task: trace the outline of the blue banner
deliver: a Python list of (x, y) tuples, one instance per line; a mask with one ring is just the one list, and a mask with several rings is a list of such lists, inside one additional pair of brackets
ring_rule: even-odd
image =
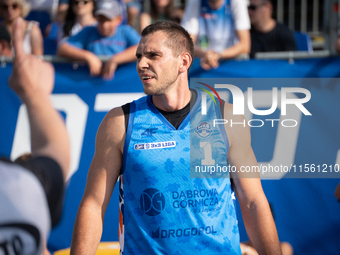
[[(295, 60), (293, 64), (283, 60), (269, 60), (229, 61), (223, 62), (219, 68), (207, 72), (200, 68), (199, 61), (195, 61), (190, 72), (190, 78), (199, 78), (205, 81), (209, 78), (222, 78), (230, 84), (237, 85), (245, 94), (251, 86), (254, 93), (263, 93), (275, 87), (280, 91), (284, 87), (298, 87), (308, 90), (312, 98), (303, 105), (312, 115), (299, 114), (299, 130), (288, 134), (289, 139), (279, 139), (279, 124), (261, 128), (251, 127), (252, 146), (259, 162), (270, 162), (275, 159), (275, 151), (282, 145), (284, 149), (285, 160), (289, 161), (298, 171), (308, 169), (311, 173), (313, 164), (315, 169), (325, 169), (329, 172), (331, 167), (333, 175), (325, 178), (322, 174), (313, 178), (282, 178), (287, 176), (281, 175), (275, 180), (263, 180), (262, 184), (268, 200), (272, 205), (280, 240), (287, 241), (293, 246), (295, 254), (338, 254), (340, 250), (339, 236), (340, 222), (340, 204), (334, 196), (335, 187), (340, 183), (340, 172), (336, 172), (336, 167), (340, 162), (340, 137), (339, 133), (340, 119), (340, 68), (340, 58), (325, 58), (321, 59)], [(47, 245), (52, 252), (70, 246), (75, 217), (85, 188), (87, 173), (93, 155), (96, 131), (105, 114), (111, 109), (138, 98), (143, 95), (142, 86), (133, 63), (119, 67), (112, 81), (105, 81), (100, 78), (90, 77), (87, 66), (80, 66), (75, 70), (72, 64), (55, 64), (56, 76), (52, 100), (55, 107), (63, 114), (71, 140), (71, 168), (72, 176), (68, 183), (62, 221), (52, 232)], [(7, 81), (11, 71), (11, 63), (0, 69), (0, 116), (1, 120), (0, 135), (0, 155), (14, 158), (29, 150), (27, 119), (24, 108), (17, 97), (7, 86)], [(118, 241), (118, 190), (116, 187), (106, 213), (102, 241)], [(242, 242), (248, 239), (243, 225), (240, 209), (238, 211), (241, 238)], [(273, 112), (273, 118), (279, 118), (280, 110)], [(276, 78), (274, 79), (264, 79), (260, 85), (257, 78)], [(233, 78), (245, 78), (242, 84)], [(292, 85), (287, 78), (296, 78)], [(297, 98), (303, 98), (303, 95), (297, 94)], [(229, 94), (229, 102), (233, 101)], [(265, 109), (271, 107), (266, 104)]]

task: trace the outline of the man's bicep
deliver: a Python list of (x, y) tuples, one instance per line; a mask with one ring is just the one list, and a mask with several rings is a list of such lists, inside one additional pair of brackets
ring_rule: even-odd
[(108, 113), (102, 122), (97, 132), (95, 154), (91, 163), (88, 174), (86, 187), (84, 195), (84, 199), (91, 199), (100, 206), (106, 209), (121, 170), (122, 162), (122, 155), (123, 141), (125, 136), (124, 123), (124, 115), (122, 110), (117, 108)]
[(258, 166), (256, 158), (252, 149), (250, 145), (237, 144), (234, 148), (231, 148), (230, 156), (228, 153), (228, 158), (229, 164), (236, 167), (237, 172), (231, 172), (231, 177), (233, 178), (233, 182), (236, 194), (241, 206), (249, 206), (253, 203), (264, 196), (263, 192), (259, 173), (257, 172)]
[(243, 46), (242, 47), (241, 53), (249, 53), (250, 51), (251, 44), (251, 40), (250, 31), (248, 30), (237, 30), (237, 35), (239, 39), (239, 44)]
[[(244, 125), (240, 124), (232, 125), (226, 123), (226, 129), (229, 141), (230, 141), (230, 146), (228, 154), (228, 163), (236, 168), (236, 172), (231, 172), (231, 176), (234, 184), (236, 193), (240, 197), (247, 196), (251, 195), (251, 192), (257, 190), (258, 187), (261, 187), (261, 184), (259, 180), (259, 173), (255, 171), (257, 166), (258, 166), (256, 158), (253, 151), (251, 147), (251, 139), (249, 127), (247, 125), (244, 116), (237, 115), (233, 115), (233, 110), (231, 104), (226, 104), (225, 109), (225, 114), (224, 118), (228, 119), (232, 119), (233, 123), (244, 123)], [(253, 169), (255, 172), (249, 172), (249, 169)]]

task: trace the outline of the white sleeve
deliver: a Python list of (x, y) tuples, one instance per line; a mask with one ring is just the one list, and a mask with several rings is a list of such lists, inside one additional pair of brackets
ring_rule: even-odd
[(181, 25), (187, 30), (189, 34), (193, 35), (197, 35), (199, 30), (199, 20), (198, 22), (200, 7), (200, 0), (188, 0), (188, 1), (186, 5), (184, 14), (182, 20)]
[(232, 13), (234, 18), (235, 30), (245, 30), (250, 29), (250, 23), (249, 16), (247, 8), (248, 2), (247, 0), (231, 0), (231, 7)]

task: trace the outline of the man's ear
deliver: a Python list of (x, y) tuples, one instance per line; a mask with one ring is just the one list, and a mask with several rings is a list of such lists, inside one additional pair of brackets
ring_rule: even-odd
[(123, 19), (122, 15), (119, 15), (114, 18), (115, 20), (116, 25), (118, 26), (122, 24), (123, 20)]
[(190, 54), (186, 52), (184, 52), (179, 56), (180, 58), (180, 63), (179, 72), (183, 73), (184, 72), (188, 71), (191, 64), (193, 60), (192, 59)]

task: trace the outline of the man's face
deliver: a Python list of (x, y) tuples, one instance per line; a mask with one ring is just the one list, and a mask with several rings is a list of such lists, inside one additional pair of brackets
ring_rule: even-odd
[(151, 95), (160, 95), (165, 93), (169, 89), (176, 84), (179, 73), (179, 69), (180, 61), (179, 56), (174, 56), (172, 50), (166, 45), (167, 37), (165, 33), (159, 31), (141, 38), (136, 54), (137, 60), (137, 71), (143, 84), (144, 93)]
[(257, 23), (263, 19), (267, 14), (267, 10), (269, 3), (263, 0), (250, 0), (249, 3), (248, 7), (248, 11), (250, 19), (250, 21), (252, 25)]
[(214, 7), (218, 6), (218, 8), (222, 5), (223, 1), (224, 0), (209, 0), (209, 3), (213, 5), (217, 5)]
[(108, 37), (114, 34), (116, 30), (116, 29), (121, 23), (121, 17), (119, 16), (117, 16), (112, 19), (111, 20), (106, 17), (102, 15), (97, 15), (96, 17), (97, 23), (98, 21), (97, 27), (99, 34), (104, 37)]

